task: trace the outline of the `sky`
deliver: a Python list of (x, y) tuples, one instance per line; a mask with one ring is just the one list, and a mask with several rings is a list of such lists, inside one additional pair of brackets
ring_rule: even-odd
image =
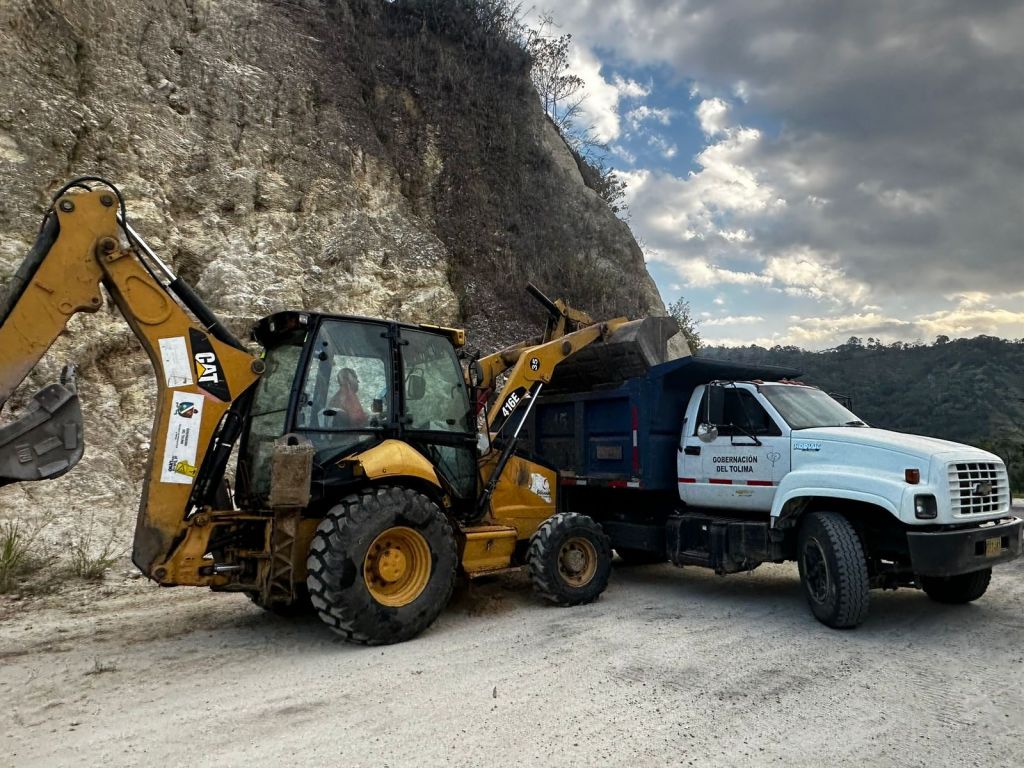
[(932, 343), (936, 336), (1024, 338), (1024, 3), (989, 0), (857, 0), (575, 0), (534, 7), (531, 18), (550, 12), (557, 26), (551, 33), (573, 35), (572, 70), (586, 81), (583, 121), (608, 148), (608, 161), (627, 181), (628, 219), (666, 304), (684, 296), (707, 344), (788, 344), (823, 350), (855, 337)]

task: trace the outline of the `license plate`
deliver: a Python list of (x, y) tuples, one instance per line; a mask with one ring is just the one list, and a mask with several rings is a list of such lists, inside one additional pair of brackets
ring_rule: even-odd
[(985, 540), (985, 557), (993, 557), (998, 555), (1001, 550), (1001, 539), (997, 537), (995, 538), (990, 538)]

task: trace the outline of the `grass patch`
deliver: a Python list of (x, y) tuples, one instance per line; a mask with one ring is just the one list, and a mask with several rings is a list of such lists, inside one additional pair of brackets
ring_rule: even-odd
[(0, 594), (11, 592), (21, 581), (39, 570), (42, 566), (42, 560), (33, 549), (38, 530), (32, 531), (17, 520), (0, 521)]
[(69, 570), (73, 576), (87, 580), (97, 581), (102, 579), (106, 571), (115, 565), (125, 552), (119, 541), (119, 519), (107, 526), (105, 531), (98, 533), (94, 512), (78, 534), (69, 541)]

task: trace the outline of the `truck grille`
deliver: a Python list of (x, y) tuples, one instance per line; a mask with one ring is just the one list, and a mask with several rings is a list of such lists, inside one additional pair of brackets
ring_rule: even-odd
[(1009, 487), (1007, 473), (1003, 465), (989, 462), (950, 463), (948, 471), (952, 511), (954, 515), (985, 514), (1005, 511), (1009, 505)]

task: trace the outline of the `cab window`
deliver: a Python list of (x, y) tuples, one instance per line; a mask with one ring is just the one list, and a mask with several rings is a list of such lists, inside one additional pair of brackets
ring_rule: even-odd
[[(720, 436), (742, 436), (746, 434), (757, 436), (781, 436), (781, 430), (772, 418), (751, 392), (745, 389), (728, 386), (723, 388), (724, 406), (722, 424), (716, 425)], [(694, 435), (707, 410), (708, 391), (706, 388), (700, 407), (701, 418), (697, 418)]]
[(461, 367), (447, 338), (433, 333), (404, 329), (401, 333), (403, 342), (402, 353), (406, 423), (411, 430), (465, 433), (472, 431), (469, 419), (469, 401)]
[(364, 432), (383, 429), (389, 423), (391, 400), (390, 365), (390, 348), (385, 327), (376, 324), (347, 321), (324, 321), (312, 349), (304, 379), (296, 416), (296, 427), (306, 430), (321, 430), (327, 432), (356, 431)]

